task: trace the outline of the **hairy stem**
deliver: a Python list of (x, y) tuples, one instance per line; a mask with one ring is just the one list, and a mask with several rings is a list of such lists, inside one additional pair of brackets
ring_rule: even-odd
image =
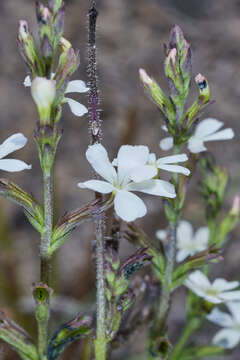
[[(50, 257), (46, 254), (51, 242), (53, 214), (53, 202), (52, 179), (52, 171), (48, 172), (43, 170), (43, 186), (44, 208), (44, 232), (41, 238), (40, 253), (41, 270), (40, 279), (43, 284), (49, 286), (50, 280)], [(38, 344), (39, 360), (47, 360), (48, 331), (49, 309), (49, 302), (45, 307), (45, 312), (44, 316), (39, 317), (36, 312), (36, 316), (38, 325)]]

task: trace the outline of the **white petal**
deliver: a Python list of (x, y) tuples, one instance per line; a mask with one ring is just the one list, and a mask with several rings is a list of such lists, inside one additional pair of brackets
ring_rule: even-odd
[(114, 187), (110, 184), (107, 182), (99, 180), (90, 180), (82, 183), (78, 183), (78, 187), (83, 188), (87, 188), (103, 194), (111, 193), (114, 189)]
[(88, 110), (85, 106), (78, 102), (74, 100), (69, 98), (64, 98), (67, 99), (68, 104), (71, 110), (71, 111), (74, 115), (79, 117), (82, 116), (88, 112)]
[(89, 89), (86, 85), (84, 81), (78, 80), (73, 80), (68, 83), (65, 93), (73, 93), (75, 92), (80, 93), (84, 93), (88, 91)]
[(130, 179), (135, 182), (141, 182), (145, 180), (149, 180), (156, 176), (158, 172), (157, 168), (154, 166), (148, 165), (144, 165), (135, 168), (131, 171), (130, 172)]
[(96, 144), (91, 146), (87, 149), (86, 154), (87, 159), (95, 171), (105, 179), (111, 183), (113, 183), (117, 176), (116, 172), (113, 166), (109, 160), (107, 152), (105, 148), (100, 144)]
[(225, 140), (232, 139), (234, 137), (234, 133), (232, 129), (231, 128), (227, 128), (227, 129), (222, 130), (206, 137), (204, 140), (205, 141), (210, 141)]
[(222, 301), (226, 302), (227, 301), (235, 301), (235, 300), (239, 301), (240, 299), (240, 290), (236, 290), (234, 291), (230, 291), (224, 292), (219, 295), (219, 298), (223, 300)]
[(232, 314), (234, 321), (238, 324), (240, 324), (240, 301), (235, 301), (237, 302), (230, 302), (226, 303), (226, 304), (228, 308)]
[(214, 336), (213, 340), (213, 344), (220, 346), (224, 348), (229, 349), (233, 348), (239, 343), (240, 339), (240, 331), (232, 329), (222, 329)]
[(223, 126), (223, 122), (220, 122), (219, 120), (212, 118), (208, 118), (206, 119), (205, 119), (198, 124), (195, 131), (194, 136), (202, 138), (204, 138), (208, 135), (213, 133), (217, 131)]
[(7, 138), (0, 146), (0, 158), (2, 158), (11, 153), (25, 146), (27, 139), (22, 133), (16, 133)]
[(196, 232), (194, 236), (194, 237), (193, 241), (195, 242), (197, 246), (202, 248), (202, 250), (206, 249), (208, 244), (209, 236), (209, 229), (206, 227), (200, 227)]
[(180, 249), (177, 253), (176, 258), (177, 262), (181, 262), (186, 259), (189, 255), (190, 255), (192, 254), (188, 251), (190, 250), (184, 249)]
[(197, 270), (192, 273), (191, 273), (186, 281), (189, 285), (192, 285), (192, 287), (197, 288), (206, 288), (211, 287), (211, 284), (209, 280), (200, 270)]
[(27, 169), (31, 169), (31, 165), (29, 165), (24, 162), (20, 160), (10, 159), (1, 159), (0, 162), (0, 170), (2, 170), (12, 172), (16, 172), (21, 171)]
[(118, 174), (120, 182), (122, 182), (123, 181), (125, 177), (129, 177), (131, 171), (141, 165), (145, 165), (147, 163), (149, 155), (149, 150), (147, 146), (140, 145), (136, 146), (124, 145), (120, 147), (117, 158), (118, 168)]
[(172, 184), (164, 180), (152, 179), (153, 180), (148, 180), (138, 183), (132, 183), (128, 185), (128, 189), (132, 191), (138, 191), (153, 195), (167, 197), (171, 198), (175, 198), (176, 197), (175, 188)]
[(23, 83), (25, 87), (31, 87), (31, 83), (32, 85), (31, 79), (29, 75), (28, 74), (25, 78)]
[(177, 245), (179, 249), (183, 248), (192, 243), (193, 235), (193, 228), (191, 224), (187, 221), (186, 221), (183, 220), (179, 222), (179, 224), (177, 228)]
[(159, 144), (160, 148), (165, 151), (166, 151), (170, 150), (173, 146), (173, 137), (167, 137), (163, 139), (162, 139)]
[(217, 278), (219, 279), (214, 280), (213, 284), (212, 284), (214, 288), (218, 289), (219, 291), (223, 291), (230, 290), (234, 289), (239, 286), (239, 281), (232, 281), (230, 282), (222, 278)]
[(159, 240), (163, 241), (166, 240), (168, 233), (166, 230), (157, 230), (156, 232), (156, 236)]
[(189, 139), (188, 144), (188, 148), (191, 153), (199, 153), (207, 150), (207, 149), (204, 145), (203, 140), (197, 138), (193, 136), (193, 137)]
[(190, 175), (190, 170), (182, 166), (176, 165), (164, 165), (160, 164), (159, 166), (158, 164), (158, 168), (164, 170), (176, 173), (180, 173), (185, 175), (188, 176)]
[(162, 125), (161, 127), (163, 131), (168, 132), (167, 126), (166, 125)]
[(136, 195), (129, 192), (127, 191), (121, 190), (116, 193), (116, 195), (114, 201), (114, 207), (117, 215), (122, 219), (127, 222), (130, 222), (142, 217), (146, 214), (147, 210), (145, 205), (143, 201), (137, 196)]
[(173, 155), (164, 157), (158, 159), (157, 162), (159, 164), (174, 164), (180, 162), (186, 162), (188, 160), (188, 156), (185, 154), (181, 154), (177, 155)]
[(230, 327), (234, 326), (234, 323), (232, 317), (228, 314), (219, 310), (219, 309), (215, 307), (212, 311), (206, 318), (210, 321), (220, 326), (225, 327)]

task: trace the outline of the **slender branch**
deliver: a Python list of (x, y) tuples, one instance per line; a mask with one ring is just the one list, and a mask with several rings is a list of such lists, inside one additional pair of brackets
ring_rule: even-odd
[[(89, 129), (91, 138), (90, 143), (93, 145), (101, 142), (101, 138), (102, 134), (101, 129), (101, 120), (99, 114), (99, 94), (97, 78), (96, 47), (96, 22), (98, 14), (96, 7), (95, 1), (92, 1), (90, 9), (88, 14), (89, 20), (88, 55), (88, 65), (89, 89)], [(95, 360), (105, 360), (106, 358), (107, 347), (106, 328), (106, 311), (105, 288), (105, 270), (104, 247), (104, 213), (96, 222), (96, 235), (97, 247), (96, 251), (97, 271), (97, 324), (95, 344)], [(97, 193), (96, 193), (96, 198), (103, 196)]]

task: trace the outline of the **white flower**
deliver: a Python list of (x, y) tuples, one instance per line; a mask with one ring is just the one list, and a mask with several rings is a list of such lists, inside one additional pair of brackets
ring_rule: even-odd
[(209, 235), (209, 231), (207, 227), (201, 227), (197, 230), (195, 234), (193, 234), (193, 227), (189, 222), (185, 221), (180, 221), (177, 230), (177, 248), (178, 250), (176, 258), (179, 263), (189, 256), (191, 256), (201, 251), (206, 249), (208, 246)]
[(12, 159), (3, 159), (4, 157), (13, 152), (24, 147), (27, 141), (26, 137), (24, 137), (24, 135), (20, 133), (16, 133), (7, 138), (1, 145), (0, 143), (0, 170), (8, 171), (10, 172), (14, 172), (21, 171), (27, 169), (31, 169), (31, 165), (28, 165), (24, 162), (20, 160)]
[(194, 135), (189, 139), (188, 144), (188, 148), (190, 152), (194, 153), (198, 153), (207, 150), (207, 149), (204, 144), (204, 142), (210, 141), (223, 140), (231, 139), (234, 137), (234, 133), (232, 129), (230, 128), (218, 131), (224, 124), (216, 119), (211, 118), (207, 118), (197, 125)]
[[(131, 179), (135, 182), (140, 182), (144, 180), (151, 179), (157, 175), (158, 175), (158, 170), (160, 169), (168, 171), (177, 173), (181, 173), (187, 176), (190, 174), (190, 170), (180, 165), (175, 165), (175, 163), (180, 162), (185, 162), (189, 159), (186, 154), (182, 154), (169, 156), (157, 159), (155, 154), (151, 153), (147, 150), (148, 154), (147, 161), (145, 164), (140, 164), (133, 169), (131, 175)], [(114, 159), (112, 163), (115, 166), (119, 165), (117, 159)], [(146, 177), (147, 173), (149, 174), (148, 178)]]
[[(69, 82), (66, 89), (65, 94), (70, 93), (75, 93), (73, 92), (80, 93), (84, 93), (88, 91), (89, 89), (82, 80), (74, 80)], [(71, 110), (74, 115), (79, 117), (84, 115), (84, 114), (88, 112), (88, 110), (85, 106), (78, 102), (70, 98), (66, 97), (64, 99), (68, 104)], [(25, 87), (30, 87), (31, 85), (31, 79), (29, 75), (25, 78), (23, 83)], [(51, 78), (53, 79), (54, 78), (54, 74), (52, 74)]]
[(119, 217), (128, 222), (132, 221), (145, 215), (147, 210), (143, 201), (130, 191), (138, 191), (154, 195), (173, 198), (176, 197), (175, 189), (173, 185), (166, 181), (155, 179), (150, 179), (150, 173), (146, 170), (142, 177), (142, 181), (137, 183), (132, 181), (132, 176), (136, 168), (147, 163), (149, 152), (147, 146), (135, 146), (125, 145), (120, 147), (117, 157), (117, 164), (118, 168), (116, 172), (113, 164), (109, 160), (107, 152), (101, 144), (96, 144), (89, 147), (86, 154), (87, 159), (96, 172), (103, 177), (106, 181), (98, 180), (90, 180), (77, 185), (81, 188), (88, 188), (104, 194), (113, 193), (114, 197), (114, 207), (116, 212)]
[(234, 348), (240, 341), (240, 301), (236, 302), (231, 302), (225, 303), (231, 313), (231, 315), (227, 313), (223, 312), (216, 308), (213, 309), (211, 313), (207, 317), (207, 319), (224, 328), (217, 332), (213, 339), (213, 344), (229, 349)]
[[(194, 134), (188, 141), (188, 147), (189, 151), (193, 153), (197, 153), (202, 152), (207, 150), (204, 143), (208, 141), (226, 140), (234, 138), (234, 131), (230, 128), (225, 129), (218, 131), (224, 124), (216, 119), (211, 118), (207, 118), (199, 123), (196, 128)], [(167, 137), (160, 141), (159, 145), (162, 150), (170, 150), (173, 146), (173, 137)], [(165, 131), (167, 131), (166, 125), (161, 127)]]
[(240, 300), (240, 290), (228, 291), (234, 289), (239, 286), (239, 282), (235, 281), (229, 282), (224, 279), (220, 278), (217, 279), (211, 284), (209, 280), (201, 271), (197, 270), (190, 274), (188, 278), (184, 283), (189, 289), (199, 296), (212, 303), (218, 304), (219, 303), (230, 301)]
[[(193, 234), (193, 227), (189, 222), (185, 221), (180, 221), (177, 230), (176, 238), (177, 240), (176, 246), (178, 250), (176, 257), (176, 261), (180, 262), (189, 256), (191, 256), (207, 248), (208, 247), (209, 231), (207, 227), (201, 227), (197, 230), (195, 234)], [(159, 240), (164, 241), (167, 239), (168, 234), (168, 230), (159, 230), (156, 232), (156, 236)]]
[(37, 77), (32, 81), (31, 88), (31, 93), (35, 103), (36, 103), (40, 117), (42, 121), (47, 123), (50, 117), (51, 109), (52, 104), (55, 98), (56, 92), (56, 83), (54, 80), (50, 80), (44, 77)]

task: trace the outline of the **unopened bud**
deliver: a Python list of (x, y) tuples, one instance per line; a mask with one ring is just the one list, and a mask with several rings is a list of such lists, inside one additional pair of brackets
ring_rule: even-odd
[(62, 50), (65, 51), (71, 48), (72, 46), (72, 45), (66, 38), (62, 37), (61, 36), (59, 44)]
[(40, 1), (37, 1), (36, 4), (36, 13), (37, 19), (41, 26), (42, 25), (46, 25), (50, 20), (52, 15), (48, 8), (43, 5)]
[(50, 118), (52, 105), (54, 101), (56, 93), (56, 82), (43, 77), (37, 77), (32, 81), (31, 92), (32, 96), (37, 106), (40, 118), (40, 124), (42, 125), (46, 125), (50, 123)]
[(234, 197), (233, 203), (232, 207), (231, 212), (232, 215), (239, 216), (240, 212), (240, 196), (238, 195)]

